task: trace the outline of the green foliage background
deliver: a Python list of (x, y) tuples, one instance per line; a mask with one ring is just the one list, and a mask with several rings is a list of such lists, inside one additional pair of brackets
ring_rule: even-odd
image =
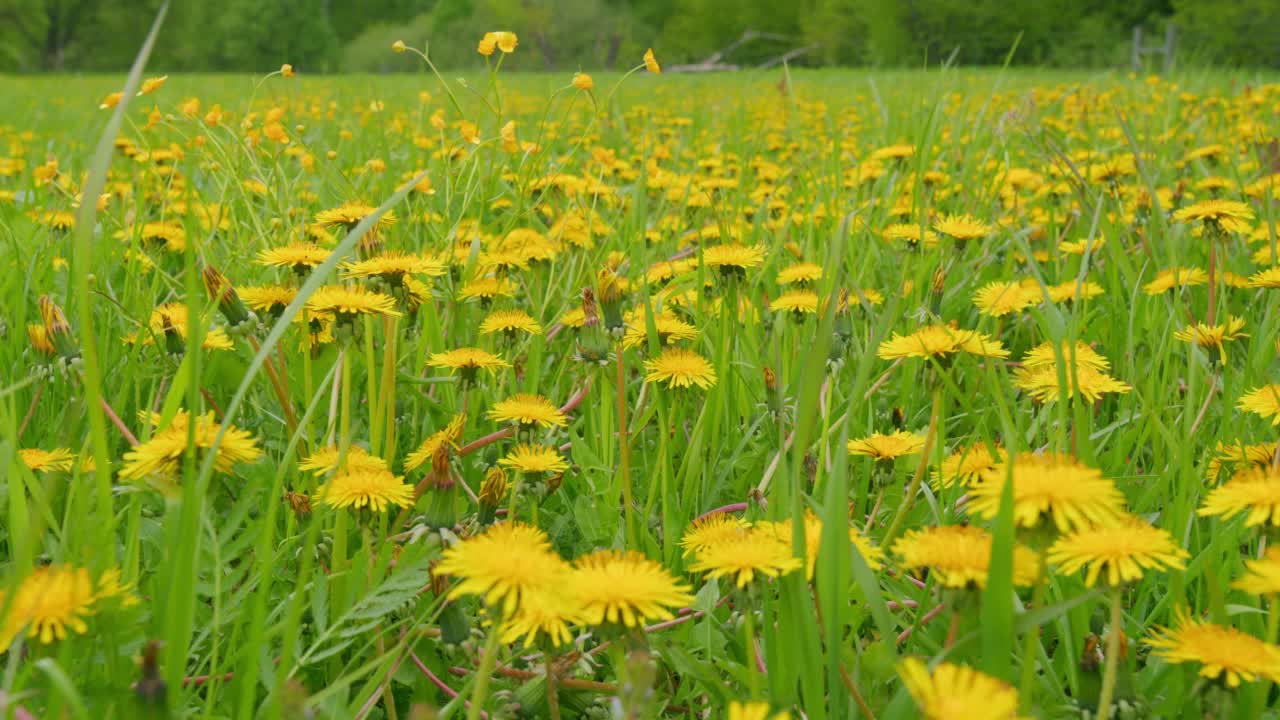
[[(1280, 2), (1266, 0), (850, 0), (513, 0), (175, 0), (151, 67), (164, 70), (265, 71), (287, 61), (308, 72), (403, 71), (419, 67), (408, 58), (389, 55), (386, 47), (397, 38), (416, 45), (427, 41), (440, 67), (457, 67), (472, 59), (476, 39), (486, 30), (509, 29), (519, 33), (524, 51), (512, 58), (515, 69), (615, 69), (633, 64), (645, 47), (654, 46), (666, 64), (699, 61), (751, 30), (783, 36), (750, 42), (725, 60), (749, 65), (801, 46), (815, 46), (794, 64), (828, 65), (919, 66), (951, 59), (967, 65), (1001, 64), (1016, 42), (1013, 63), (1070, 67), (1112, 67), (1127, 64), (1133, 25), (1141, 24), (1156, 41), (1171, 21), (1179, 27), (1179, 60), (1200, 65), (1280, 68)], [(0, 0), (0, 71), (121, 70), (130, 62), (161, 0)]]

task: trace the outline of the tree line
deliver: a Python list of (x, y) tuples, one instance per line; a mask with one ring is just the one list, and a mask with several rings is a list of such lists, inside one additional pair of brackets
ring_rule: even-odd
[[(389, 44), (400, 39), (418, 46), (429, 44), (431, 56), (440, 67), (466, 67), (475, 61), (475, 40), (488, 30), (509, 29), (518, 32), (522, 50), (509, 60), (516, 70), (618, 69), (633, 64), (646, 47), (655, 47), (665, 64), (696, 63), (727, 47), (749, 30), (766, 34), (735, 48), (725, 61), (748, 66), (804, 47), (789, 61), (796, 65), (917, 67), (951, 61), (964, 65), (1018, 64), (1063, 67), (1122, 67), (1127, 65), (1132, 26), (1142, 24), (1151, 36), (1159, 36), (1169, 22), (1178, 27), (1180, 65), (1280, 68), (1280, 2), (1268, 0), (793, 0), (783, 3), (772, 0), (219, 0), (173, 0), (151, 67), (167, 71), (266, 71), (288, 61), (306, 72), (399, 71), (417, 68), (412, 58), (388, 53)], [(127, 68), (163, 0), (0, 0), (0, 71), (117, 71)]]

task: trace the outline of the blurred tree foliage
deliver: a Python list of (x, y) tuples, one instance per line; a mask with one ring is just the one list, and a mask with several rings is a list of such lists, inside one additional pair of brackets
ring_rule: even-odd
[[(817, 0), (358, 0), (174, 0), (152, 65), (164, 70), (265, 71), (289, 61), (302, 72), (411, 70), (418, 66), (409, 57), (391, 55), (387, 47), (398, 38), (429, 50), (442, 68), (475, 63), (475, 42), (486, 30), (509, 29), (519, 33), (522, 51), (508, 61), (518, 69), (628, 68), (651, 45), (666, 64), (698, 62), (752, 30), (778, 35), (744, 44), (725, 60), (749, 65), (801, 46), (814, 47), (795, 64), (915, 66), (951, 61), (966, 65), (1002, 64), (1016, 43), (1012, 63), (1078, 67), (1114, 67), (1126, 64), (1133, 25), (1142, 24), (1157, 39), (1169, 21), (1179, 26), (1180, 61), (1238, 67), (1280, 67), (1280, 2), (1274, 0)], [(121, 70), (130, 62), (162, 0), (0, 0), (0, 70)]]

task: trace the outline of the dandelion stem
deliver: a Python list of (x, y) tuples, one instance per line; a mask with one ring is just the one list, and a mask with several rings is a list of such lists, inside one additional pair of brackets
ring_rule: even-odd
[(498, 646), (499, 632), (499, 626), (496, 622), (491, 628), (484, 648), (480, 666), (478, 670), (467, 716), (467, 720), (479, 720), (487, 693), (491, 675), (495, 666)]
[[(1027, 629), (1023, 639), (1022, 670), (1019, 694), (1019, 700), (1023, 712), (1029, 712), (1034, 686), (1035, 670), (1037, 666), (1037, 659), (1034, 655), (1035, 649), (1038, 639), (1038, 629), (1033, 626)], [(1027, 608), (1037, 608), (1043, 605), (1047, 580), (1044, 571), (1038, 573), (1032, 591), (1031, 603)], [(1045, 567), (1042, 558), (1041, 567)]]
[(1109, 720), (1111, 713), (1111, 706), (1116, 683), (1120, 649), (1121, 625), (1121, 588), (1118, 584), (1111, 589), (1111, 597), (1110, 632), (1108, 636), (1103, 679), (1099, 700), (1097, 717), (1101, 720)]
[(941, 409), (941, 391), (938, 387), (933, 390), (933, 403), (930, 422), (926, 439), (921, 454), (921, 459), (915, 474), (899, 507), (881, 542), (882, 546), (889, 547), (901, 528), (920, 488), (925, 469), (928, 464), (937, 436), (939, 420)]
[(635, 536), (635, 527), (633, 502), (629, 463), (629, 441), (626, 418), (626, 403), (623, 353), (620, 347), (616, 353), (616, 385), (618, 421), (618, 436), (620, 444), (620, 456), (619, 463), (622, 486), (627, 544), (629, 548), (637, 547), (637, 540)]

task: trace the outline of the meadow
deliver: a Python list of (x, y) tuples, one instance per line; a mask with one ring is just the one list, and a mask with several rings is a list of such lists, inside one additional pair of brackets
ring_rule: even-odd
[(1280, 81), (1257, 75), (1193, 72), (1168, 77), (1002, 70), (770, 71), (694, 76), (660, 73), (661, 53), (626, 74), (503, 74), (500, 59), (521, 47), (504, 33), (482, 40), (473, 69), (408, 75), (313, 77), (289, 67), (268, 75), (0, 77), (0, 610), (0, 706), (10, 718), (855, 718), (1280, 717), (1280, 551), (1269, 546), (1280, 523), (1280, 342)]

